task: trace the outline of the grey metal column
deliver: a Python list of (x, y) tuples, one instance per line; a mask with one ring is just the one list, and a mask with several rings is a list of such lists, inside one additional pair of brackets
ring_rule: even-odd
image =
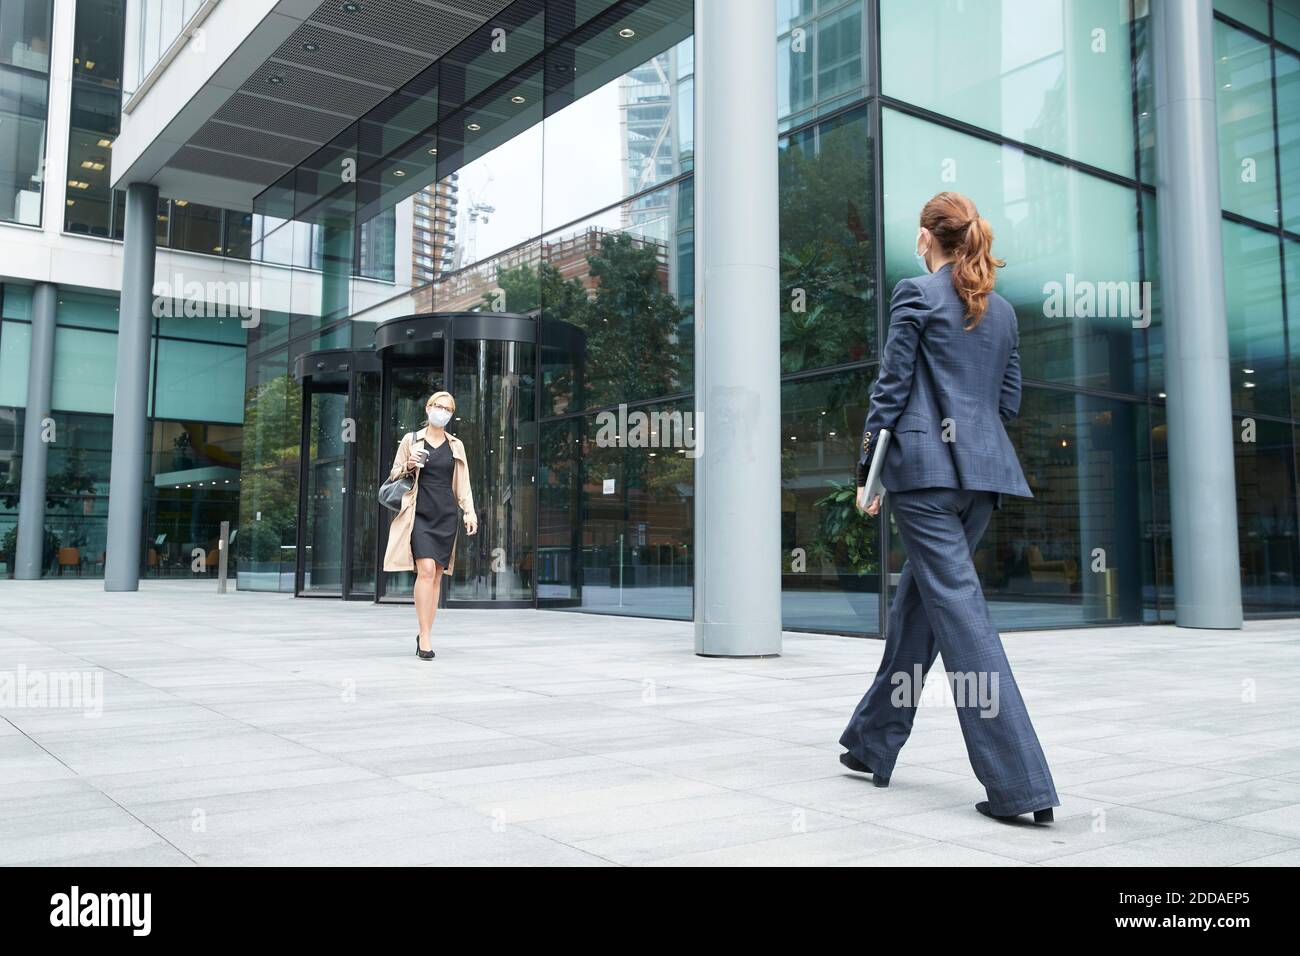
[(47, 283), (38, 283), (33, 290), (31, 341), (24, 432), (15, 570), (15, 578), (21, 580), (38, 580), (43, 572), (47, 465), (49, 444), (45, 424), (51, 409), (57, 297), (57, 286)]
[(147, 405), (155, 255), (155, 237), (158, 191), (153, 185), (136, 183), (127, 187), (126, 198), (122, 287), (119, 320), (104, 588), (108, 591), (137, 591), (142, 551), (141, 542), (148, 444)]
[(713, 656), (757, 656), (781, 653), (779, 254), (776, 101), (775, 0), (709, 0), (696, 3), (696, 244), (700, 252), (697, 268), (695, 399), (697, 437), (703, 437), (695, 473), (695, 652)]
[(1169, 467), (1176, 616), (1179, 627), (1239, 628), (1242, 624), (1232, 417), (1223, 269), (1211, 0), (1156, 0), (1152, 3), (1155, 59), (1158, 236), (1163, 287)]

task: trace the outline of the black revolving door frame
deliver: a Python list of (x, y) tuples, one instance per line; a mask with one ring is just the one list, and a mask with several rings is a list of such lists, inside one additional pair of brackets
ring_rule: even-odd
[[(295, 594), (400, 603), (409, 602), (412, 574), (381, 571), (391, 513), (377, 503), (377, 488), (387, 475), (401, 435), (423, 426), (423, 403), (432, 392), (446, 389), (457, 398), (457, 417), (447, 428), (465, 443), (479, 523), (479, 535), (458, 539), (454, 575), (445, 575), (441, 604), (465, 607), (534, 607), (537, 599), (533, 570), (537, 537), (538, 393), (540, 350), (536, 317), (500, 313), (442, 313), (399, 317), (376, 326), (372, 349), (332, 349), (304, 354), (295, 361), (295, 376), (304, 388), (297, 559)], [(581, 357), (585, 344), (581, 331), (565, 322), (547, 322), (545, 334), (548, 347)]]

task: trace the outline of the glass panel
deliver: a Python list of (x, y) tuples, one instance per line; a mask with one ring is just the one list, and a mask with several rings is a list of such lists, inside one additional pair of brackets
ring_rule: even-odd
[(46, 509), (47, 559), (46, 573), (56, 575), (99, 575), (103, 573), (111, 450), (112, 417), (107, 415), (58, 415), (59, 441), (51, 444), (47, 465), (47, 505)]
[(1024, 377), (1133, 393), (1139, 382), (1135, 370), (1145, 356), (1144, 308), (1150, 291), (1140, 283), (1135, 191), (1091, 176), (886, 109), (884, 117), (886, 289), (918, 271), (914, 257), (920, 210), (926, 201), (941, 190), (956, 189), (971, 197), (994, 229), (994, 253), (1008, 262), (998, 277), (997, 291), (1011, 302), (1019, 316), (1021, 364)]
[(69, 183), (65, 204), (64, 229), (68, 232), (109, 238), (112, 224), (114, 194), (110, 186), (111, 150), (119, 131), (119, 114), (120, 94), (114, 89), (87, 85), (74, 80), (71, 104), (72, 110), (67, 178)]
[[(191, 422), (157, 421), (153, 422), (152, 491), (147, 502), (146, 529), (146, 574), (159, 577), (215, 577), (219, 570), (219, 542), (221, 521), (229, 521), (233, 541), (237, 541), (242, 429), (237, 426), (209, 425)], [(236, 561), (228, 564), (227, 575), (233, 578), (237, 572)]]
[(1292, 425), (1264, 420), (1256, 421), (1250, 430), (1240, 420), (1233, 422), (1240, 440), (1235, 441), (1238, 526), (1243, 610), (1249, 613), (1293, 613), (1300, 605), (1300, 554), (1297, 550), (1297, 530), (1295, 500), (1296, 466)]
[(1269, 47), (1263, 42), (1217, 21), (1214, 25), (1221, 200), (1223, 209), (1270, 224), (1278, 222), (1277, 167), (1275, 158), (1272, 71)]
[(223, 251), (221, 232), (223, 212), (217, 208), (175, 199), (172, 203), (171, 247), (179, 250), (220, 255)]
[(28, 370), (30, 351), (31, 327), (28, 323), (5, 321), (0, 324), (0, 407), (25, 407), (27, 398)]
[(75, 411), (111, 413), (114, 404), (117, 334), (69, 328), (60, 326), (55, 331), (55, 357), (53, 371), (53, 407), (63, 411)]
[(1288, 45), (1293, 49), (1300, 50), (1300, 0), (1274, 0), (1273, 10), (1274, 24), (1274, 36), (1280, 41)]
[(1020, 417), (1008, 427), (1034, 498), (1007, 497), (976, 551), (975, 558), (995, 625), (1024, 628), (1104, 622), (1136, 622), (1142, 619), (1144, 604), (1155, 603), (1151, 569), (1150, 494), (1143, 482), (1148, 452), (1148, 426), (1138, 403), (1026, 387)]
[(782, 545), (782, 614), (784, 626), (848, 633), (879, 634), (880, 556), (878, 536), (879, 520), (866, 518), (856, 508), (855, 464), (873, 373), (863, 370), (783, 384), (781, 401)]
[(252, 214), (229, 210), (225, 214), (225, 245), (224, 254), (232, 258), (249, 259), (251, 255), (252, 227)]
[(1275, 57), (1278, 128), (1280, 179), (1282, 196), (1283, 226), (1294, 232), (1300, 232), (1300, 58), (1276, 50)]
[(217, 422), (242, 423), (243, 417), (245, 350), (238, 347), (162, 338), (158, 340), (157, 404), (155, 417)]
[(1224, 279), (1229, 339), (1229, 365), (1233, 405), (1236, 410), (1290, 416), (1290, 397), (1287, 379), (1287, 361), (1282, 306), (1280, 250), (1277, 235), (1224, 220), (1223, 231)]
[[(1105, 0), (987, 0), (971, 3), (952, 0), (880, 0), (882, 92), (914, 104), (1102, 168), (1129, 175), (1134, 171), (1128, 4)], [(960, 64), (960, 68), (935, 68), (936, 64)]]
[(782, 370), (787, 372), (864, 360), (875, 353), (875, 255), (872, 168), (874, 157), (865, 107), (800, 132), (780, 142), (781, 318)]
[(1269, 21), (1268, 0), (1214, 0), (1213, 5), (1214, 10), (1229, 16), (1266, 35), (1269, 31)]
[(52, 0), (6, 0), (0, 7), (0, 63), (42, 73), (48, 73), (50, 66), (50, 49)]
[(48, 89), (48, 82), (44, 75), (29, 74), (15, 69), (0, 67), (0, 128), (4, 131), (0, 138), (0, 220), (29, 225), (40, 225), (42, 221), (42, 188)]
[(459, 341), (455, 344), (452, 391), (457, 403), (454, 433), (464, 442), (480, 531), (473, 538), (461, 534), (457, 542), (450, 600), (531, 600), (533, 592), (532, 571), (533, 526), (535, 514), (535, 453), (533, 345), (495, 341)]
[(347, 416), (347, 393), (310, 392), (309, 398), (307, 492), (307, 509), (304, 518), (304, 546), (302, 591), (317, 593), (341, 593), (346, 489), (345, 471), (346, 445), (344, 441), (344, 420)]
[(671, 394), (693, 387), (693, 213), (690, 191), (680, 185), (662, 189), (542, 239), (542, 261), (537, 267), (526, 261), (509, 273), (500, 272), (499, 285), (527, 290), (541, 286), (544, 377), (543, 414), (556, 414)]
[(299, 483), (302, 390), (289, 373), (287, 352), (283, 350), (250, 362), (245, 400), (243, 459), (241, 463), (240, 530), (234, 550), (239, 559), (239, 588), (249, 590), (286, 591), (293, 590)]
[(682, 619), (692, 618), (693, 460), (685, 454), (692, 445), (689, 401), (629, 409), (624, 420), (612, 412), (548, 423), (542, 429), (538, 558), (538, 599), (545, 604), (608, 613)]
[(684, 41), (554, 113), (545, 119), (545, 181), (543, 230), (550, 231), (677, 176), (682, 172), (681, 125), (677, 87), (680, 64), (688, 45)]

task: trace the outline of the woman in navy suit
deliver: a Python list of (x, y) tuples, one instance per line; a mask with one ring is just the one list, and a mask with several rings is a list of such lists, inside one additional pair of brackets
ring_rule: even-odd
[(877, 786), (887, 786), (898, 755), (911, 730), (926, 673), (939, 653), (952, 689), (971, 764), (988, 797), (975, 808), (987, 816), (1011, 822), (1031, 812), (1036, 823), (1050, 822), (1058, 801), (1051, 774), (988, 611), (971, 556), (1003, 494), (1032, 497), (1004, 425), (1018, 414), (1021, 392), (1016, 315), (1009, 303), (993, 290), (996, 269), (1005, 264), (992, 255), (992, 231), (968, 197), (946, 191), (928, 201), (921, 213), (915, 253), (925, 275), (899, 282), (893, 293), (889, 330), (877, 380), (872, 389), (858, 466), (859, 508), (871, 516), (878, 514), (880, 497), (865, 502), (865, 481), (875, 450), (872, 438), (885, 428), (892, 432), (880, 473), (907, 554), (889, 616), (884, 653), (879, 671), (840, 739), (845, 767), (872, 775)]

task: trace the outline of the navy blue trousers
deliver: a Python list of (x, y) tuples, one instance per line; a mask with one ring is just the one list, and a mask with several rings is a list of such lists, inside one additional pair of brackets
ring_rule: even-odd
[(936, 488), (889, 494), (891, 509), (907, 553), (891, 608), (883, 657), (875, 678), (839, 740), (842, 745), (874, 771), (889, 776), (912, 728), (924, 678), (939, 653), (957, 705), (960, 725), (974, 773), (987, 792), (992, 814), (1012, 815), (1060, 805), (1048, 766), (988, 610), (971, 556), (990, 519), (997, 495), (989, 492)]

